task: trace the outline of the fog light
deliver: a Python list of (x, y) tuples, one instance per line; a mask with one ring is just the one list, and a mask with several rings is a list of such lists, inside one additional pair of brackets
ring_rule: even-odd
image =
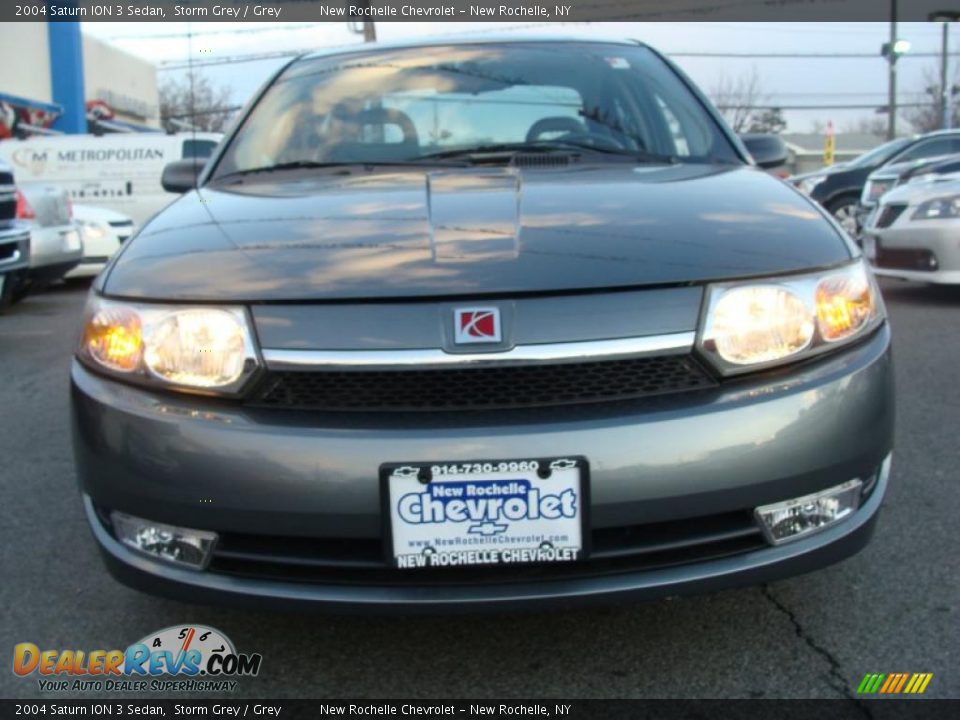
[(155, 522), (117, 512), (111, 512), (111, 519), (116, 537), (125, 545), (157, 559), (191, 567), (195, 569), (204, 569), (217, 538), (217, 533), (173, 526)]
[(756, 508), (755, 515), (768, 542), (777, 545), (802, 538), (830, 527), (851, 515), (859, 507), (862, 481), (855, 479), (821, 492)]

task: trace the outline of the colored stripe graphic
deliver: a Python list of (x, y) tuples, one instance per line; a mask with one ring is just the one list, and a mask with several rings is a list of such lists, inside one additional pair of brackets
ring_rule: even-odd
[(933, 676), (932, 673), (893, 673), (889, 674), (877, 673), (867, 673), (860, 682), (856, 692), (860, 694), (872, 694), (876, 693), (885, 694), (921, 694), (925, 691)]

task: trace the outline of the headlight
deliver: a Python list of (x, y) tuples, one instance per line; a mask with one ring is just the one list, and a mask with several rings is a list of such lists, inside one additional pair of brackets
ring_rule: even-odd
[(796, 183), (796, 187), (802, 192), (806, 194), (810, 194), (816, 186), (817, 186), (825, 180), (827, 176), (825, 175), (821, 175), (819, 176), (814, 176), (803, 179)]
[(960, 217), (960, 195), (954, 195), (950, 196), (944, 196), (927, 201), (918, 206), (911, 219), (916, 220), (920, 220), (954, 218)]
[(108, 231), (99, 224), (82, 221), (78, 223), (85, 239), (96, 241), (104, 239), (108, 236)]
[(258, 362), (246, 313), (242, 307), (185, 307), (122, 303), (91, 296), (87, 310), (85, 328), (77, 355), (82, 361), (95, 368), (135, 382), (150, 383), (187, 391), (234, 395), (245, 386), (257, 369)]
[(884, 311), (876, 284), (863, 262), (859, 260), (841, 269), (780, 279), (716, 285), (708, 288), (707, 307), (698, 345), (701, 352), (724, 374), (735, 374), (781, 364), (816, 354), (859, 337), (878, 325), (884, 317)]
[(891, 178), (885, 178), (869, 181), (866, 186), (863, 199), (869, 203), (877, 202), (882, 196), (896, 185), (896, 180)]

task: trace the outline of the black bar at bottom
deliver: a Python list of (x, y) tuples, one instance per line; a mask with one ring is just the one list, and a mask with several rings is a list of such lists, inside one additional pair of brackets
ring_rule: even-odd
[(673, 720), (677, 719), (722, 720), (822, 720), (826, 718), (833, 720), (914, 720), (960, 716), (960, 700), (886, 699), (808, 700), (447, 700), (251, 700), (192, 698), (150, 700), (116, 697), (97, 699), (0, 700), (0, 718), (95, 717), (137, 717), (194, 718), (198, 717), (307, 719), (332, 717), (359, 718), (435, 718), (588, 719)]

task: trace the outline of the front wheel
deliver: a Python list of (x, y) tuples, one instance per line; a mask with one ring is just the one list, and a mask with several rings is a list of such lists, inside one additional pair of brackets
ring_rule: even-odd
[(852, 197), (842, 197), (830, 203), (826, 208), (837, 221), (852, 237), (856, 237), (858, 233), (858, 225), (856, 216), (857, 200)]

